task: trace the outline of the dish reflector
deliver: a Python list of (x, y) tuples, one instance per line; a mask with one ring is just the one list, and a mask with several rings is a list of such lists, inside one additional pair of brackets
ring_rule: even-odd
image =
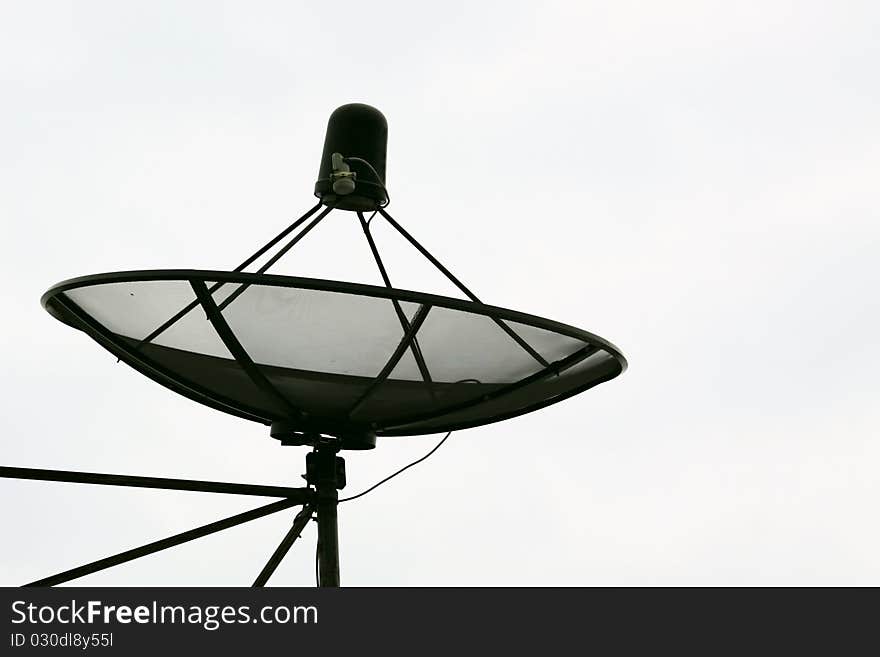
[[(394, 436), (425, 434), (477, 426), (512, 417), (552, 404), (617, 376), (627, 364), (615, 346), (592, 334), (557, 322), (475, 302), (370, 285), (272, 275), (188, 270), (157, 270), (93, 275), (61, 283), (44, 294), (43, 305), (57, 318), (85, 332), (126, 363), (174, 391), (233, 415), (299, 432), (341, 436), (367, 434)], [(155, 336), (156, 330), (188, 306), (190, 310)]]

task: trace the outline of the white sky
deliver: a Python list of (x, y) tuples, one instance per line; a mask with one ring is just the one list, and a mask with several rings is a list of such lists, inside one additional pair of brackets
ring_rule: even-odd
[[(264, 428), (191, 403), (132, 371), (83, 335), (53, 320), (37, 303), (43, 291), (60, 280), (89, 273), (140, 268), (231, 268), (310, 205), (327, 116), (337, 105), (353, 101), (377, 105), (390, 121), (388, 180), (393, 214), (487, 302), (553, 318), (597, 333), (623, 348), (631, 367), (620, 379), (535, 414), (455, 434), (430, 460), (364, 498), (340, 508), (342, 582), (349, 585), (880, 584), (880, 406), (877, 402), (880, 263), (880, 10), (875, 2), (761, 2), (324, 3), (6, 2), (0, 8), (0, 266), (5, 284), (2, 331), (2, 465), (299, 485), (304, 449), (280, 448)], [(19, 584), (259, 505), (255, 498), (1, 480), (0, 584)], [(277, 515), (79, 580), (84, 585), (249, 585), (288, 527), (293, 513)], [(335, 213), (272, 271), (371, 282), (379, 280), (353, 215)], [(433, 447), (436, 437), (383, 440), (375, 451), (347, 455), (350, 493), (357, 492)], [(390, 231), (376, 230), (394, 281), (401, 287), (449, 294), (453, 289)], [(311, 526), (273, 577), (273, 584), (310, 585), (314, 582), (314, 530)]]

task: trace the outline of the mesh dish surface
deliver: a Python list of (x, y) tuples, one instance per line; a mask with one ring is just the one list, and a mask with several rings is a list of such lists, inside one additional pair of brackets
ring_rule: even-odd
[[(176, 392), (224, 412), (266, 424), (281, 420), (326, 434), (367, 430), (380, 436), (425, 434), (477, 426), (509, 418), (555, 403), (618, 376), (627, 365), (619, 349), (596, 335), (553, 321), (484, 304), (447, 297), (353, 283), (261, 274), (189, 270), (157, 270), (98, 274), (59, 283), (43, 295), (43, 306), (58, 319), (83, 331), (127, 364)], [(152, 339), (144, 340), (187, 307), (191, 309)]]

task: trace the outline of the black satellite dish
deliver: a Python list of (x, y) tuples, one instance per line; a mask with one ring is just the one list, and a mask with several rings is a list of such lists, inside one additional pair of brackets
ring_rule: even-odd
[[(84, 332), (128, 365), (172, 390), (215, 409), (269, 426), (271, 436), (285, 445), (308, 445), (306, 489), (3, 467), (0, 476), (6, 477), (281, 497), (278, 502), (31, 583), (51, 586), (299, 504), (305, 507), (253, 585), (263, 586), (313, 515), (318, 519), (320, 586), (339, 585), (336, 509), (346, 476), (339, 450), (375, 448), (377, 437), (449, 432), (507, 419), (556, 403), (617, 376), (627, 367), (622, 353), (609, 342), (579, 328), (483, 303), (388, 214), (385, 181), (387, 123), (379, 110), (360, 103), (339, 107), (330, 117), (315, 193), (320, 202), (232, 271), (170, 270), (116, 272), (81, 277), (58, 284), (44, 294), (41, 302), (54, 317)], [(355, 212), (386, 287), (266, 274), (267, 270), (335, 209)], [(467, 296), (465, 300), (393, 288), (370, 229), (370, 222), (378, 213)], [(282, 244), (253, 274), (243, 271)]]

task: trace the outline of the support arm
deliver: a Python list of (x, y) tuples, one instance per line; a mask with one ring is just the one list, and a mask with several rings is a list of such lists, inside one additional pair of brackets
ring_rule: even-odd
[[(470, 290), (409, 233), (380, 206), (377, 211), (408, 241), (470, 299), (477, 303), (483, 303)], [(501, 319), (494, 318), (493, 321), (532, 357), (544, 367), (548, 367), (549, 363), (520, 336)]]
[(139, 558), (241, 524), (287, 509), (298, 504), (296, 501), (288, 499), (279, 501), (178, 534), (72, 569), (26, 584), (27, 587), (53, 586)]
[[(262, 266), (258, 269), (256, 273), (263, 274), (311, 231), (324, 218), (334, 209), (335, 205), (329, 205), (316, 217), (298, 234), (292, 239)], [(229, 305), (249, 287), (249, 283), (243, 283), (232, 293), (217, 306), (221, 311)]]
[[(238, 272), (242, 271), (249, 266), (314, 214), (323, 204), (319, 201), (316, 205), (282, 231), (238, 266), (232, 271)], [(187, 305), (148, 335), (139, 343), (138, 347), (153, 340), (200, 304), (196, 300)], [(219, 281), (210, 288), (211, 293), (215, 291), (225, 284)]]
[(307, 505), (296, 516), (290, 529), (285, 536), (253, 583), (252, 587), (263, 587), (275, 571), (294, 543), (299, 537), (313, 515), (314, 509), (311, 505)]
[[(392, 289), (391, 281), (369, 228), (369, 224), (360, 211), (356, 213), (386, 288)], [(417, 340), (414, 336), (410, 348), (424, 382), (428, 384), (432, 383), (431, 377)], [(392, 297), (391, 301), (405, 335), (409, 329), (409, 322), (398, 300)], [(429, 391), (434, 393), (429, 386)]]
[(307, 488), (295, 488), (279, 486), (259, 485), (164, 478), (109, 474), (56, 470), (0, 466), (0, 478), (9, 478), (104, 485), (217, 493), (286, 498), (296, 504), (305, 504), (311, 500), (311, 490)]

